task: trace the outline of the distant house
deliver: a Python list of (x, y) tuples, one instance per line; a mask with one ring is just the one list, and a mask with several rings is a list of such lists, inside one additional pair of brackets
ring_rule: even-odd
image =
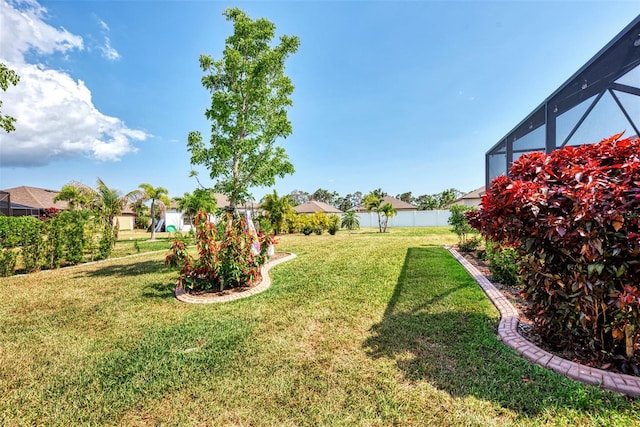
[(131, 209), (128, 203), (124, 208), (120, 215), (115, 218), (115, 223), (118, 224), (119, 230), (134, 230), (135, 226), (135, 221), (136, 215)]
[[(172, 201), (171, 206), (168, 207), (164, 215), (164, 221), (161, 220), (160, 227), (164, 227), (165, 230), (169, 228), (178, 231), (189, 231), (193, 226), (192, 222), (193, 218), (189, 218), (182, 213), (178, 208), (176, 203)], [(236, 210), (243, 215), (248, 211), (253, 216), (259, 213), (260, 209), (259, 204), (249, 200), (248, 202), (236, 205)], [(229, 207), (230, 203), (228, 198), (226, 195), (219, 193), (215, 193), (216, 205), (218, 209), (224, 209)], [(212, 221), (216, 220), (214, 216), (215, 212), (211, 212), (209, 216)]]
[[(0, 204), (1, 212), (8, 216), (28, 216), (41, 217), (44, 213), (46, 209), (53, 208), (61, 210), (67, 209), (68, 205), (67, 201), (52, 201), (60, 191), (27, 186), (20, 186), (0, 191)], [(119, 224), (119, 230), (133, 230), (135, 221), (135, 214), (127, 205), (121, 214), (114, 219), (115, 223)]]
[(296, 213), (301, 214), (312, 214), (318, 212), (322, 212), (328, 214), (340, 214), (344, 212), (326, 203), (317, 201), (309, 201), (294, 207), (293, 209)]
[(45, 210), (49, 208), (64, 209), (68, 207), (66, 201), (53, 202), (53, 198), (60, 192), (54, 190), (25, 186), (21, 186), (2, 190), (2, 203), (3, 211), (7, 210), (9, 216), (32, 216), (39, 217), (43, 215)]
[[(417, 211), (417, 207), (411, 204), (391, 196), (384, 196), (382, 199), (381, 205), (385, 205), (387, 203), (391, 204), (394, 209), (399, 212), (404, 211)], [(360, 206), (356, 208), (356, 212), (366, 212), (367, 210), (365, 206)]]
[[(244, 215), (244, 212), (248, 211), (251, 213), (257, 212), (260, 209), (258, 204), (252, 201), (248, 201), (244, 203), (238, 203), (236, 206), (236, 210)], [(215, 193), (214, 195), (216, 199), (216, 204), (219, 209), (224, 209), (230, 206), (229, 198), (225, 195), (220, 193)]]
[(479, 207), (481, 202), (482, 197), (486, 192), (485, 186), (483, 186), (470, 192), (453, 201), (450, 205), (462, 205), (472, 207)]

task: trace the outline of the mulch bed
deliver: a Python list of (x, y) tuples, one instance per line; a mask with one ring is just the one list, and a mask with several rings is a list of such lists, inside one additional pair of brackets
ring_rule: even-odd
[[(478, 257), (476, 252), (465, 252), (457, 251), (467, 260), (495, 286), (509, 301), (516, 309), (519, 315), (518, 331), (525, 339), (546, 351), (557, 356), (583, 365), (618, 373), (622, 373), (630, 375), (640, 376), (640, 361), (638, 357), (634, 357), (631, 361), (627, 361), (622, 358), (615, 359), (607, 358), (603, 355), (599, 357), (594, 355), (590, 352), (581, 353), (579, 349), (569, 349), (559, 350), (546, 343), (537, 331), (532, 317), (527, 314), (527, 303), (519, 294), (521, 288), (517, 287), (504, 285), (502, 283), (492, 280), (491, 273), (486, 262)], [(640, 353), (639, 348), (635, 354)]]

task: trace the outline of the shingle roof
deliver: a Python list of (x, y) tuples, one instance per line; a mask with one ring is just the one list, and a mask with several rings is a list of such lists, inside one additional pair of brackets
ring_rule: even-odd
[(458, 199), (456, 201), (464, 199), (480, 199), (486, 192), (485, 186), (483, 186), (470, 192), (465, 194)]
[(11, 205), (16, 204), (35, 209), (44, 209), (53, 207), (59, 209), (67, 209), (67, 202), (63, 201), (53, 202), (53, 198), (59, 193), (59, 191), (26, 186), (22, 186), (2, 190), (10, 194)]
[(411, 204), (390, 196), (384, 196), (382, 199), (382, 205), (386, 204), (387, 203), (391, 204), (394, 209), (399, 210), (417, 210), (417, 207)]
[(304, 203), (293, 208), (297, 213), (313, 213), (317, 212), (332, 213), (342, 213), (342, 211), (326, 203), (317, 201), (309, 201)]
[[(384, 196), (382, 199), (381, 206), (387, 203), (391, 204), (394, 209), (398, 211), (410, 211), (417, 210), (417, 207), (411, 204), (391, 196)], [(359, 205), (361, 206), (356, 207), (356, 211), (361, 212), (366, 212), (367, 210), (364, 205)]]
[[(214, 193), (216, 200), (216, 206), (219, 208), (227, 208), (230, 204), (228, 197), (226, 195), (219, 193)], [(245, 203), (238, 203), (235, 208), (244, 208), (245, 206), (249, 209), (255, 209), (260, 208), (258, 204), (252, 201), (248, 201)]]

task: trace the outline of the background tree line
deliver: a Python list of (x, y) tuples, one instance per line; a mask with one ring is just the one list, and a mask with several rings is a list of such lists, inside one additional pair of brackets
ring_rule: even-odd
[[(344, 212), (351, 210), (363, 205), (366, 194), (359, 191), (342, 196), (335, 191), (331, 191), (321, 188), (319, 188), (312, 193), (296, 189), (290, 192), (287, 196), (291, 205), (296, 206), (309, 201), (316, 201), (326, 203)], [(433, 194), (426, 194), (414, 197), (410, 191), (395, 195), (396, 198), (416, 206), (418, 210), (428, 210), (445, 209), (451, 203), (466, 193), (454, 188), (449, 188), (439, 193)], [(381, 199), (389, 194), (379, 188), (369, 192)]]

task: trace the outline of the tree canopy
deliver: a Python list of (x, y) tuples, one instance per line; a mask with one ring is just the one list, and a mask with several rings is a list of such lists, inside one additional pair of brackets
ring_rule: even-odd
[(237, 203), (248, 199), (250, 187), (271, 186), (275, 185), (275, 177), (282, 177), (295, 171), (283, 147), (276, 144), (278, 138), (285, 138), (291, 134), (292, 127), (287, 115), (287, 110), (292, 104), (290, 97), (294, 89), (292, 82), (284, 73), (285, 60), (298, 49), (299, 39), (294, 36), (280, 35), (280, 43), (274, 46), (275, 24), (263, 18), (252, 20), (239, 8), (228, 8), (224, 13), (226, 19), (233, 22), (234, 33), (227, 38), (221, 60), (214, 60), (210, 55), (200, 55), (200, 68), (206, 73), (201, 82), (211, 94), (211, 106), (205, 110), (205, 117), (211, 121), (211, 136), (209, 144), (205, 144), (201, 134), (197, 131), (189, 133), (187, 146), (191, 154), (191, 164), (206, 166), (215, 182), (215, 189), (229, 197), (230, 209), (234, 210)]
[[(7, 67), (4, 63), (0, 63), (0, 89), (6, 92), (10, 84), (15, 86), (19, 82), (20, 78), (15, 71)], [(4, 129), (7, 133), (15, 130), (15, 126), (13, 124), (16, 120), (15, 118), (8, 115), (4, 115), (0, 113), (0, 128)], [(0, 100), (0, 108), (2, 105), (2, 100)]]

